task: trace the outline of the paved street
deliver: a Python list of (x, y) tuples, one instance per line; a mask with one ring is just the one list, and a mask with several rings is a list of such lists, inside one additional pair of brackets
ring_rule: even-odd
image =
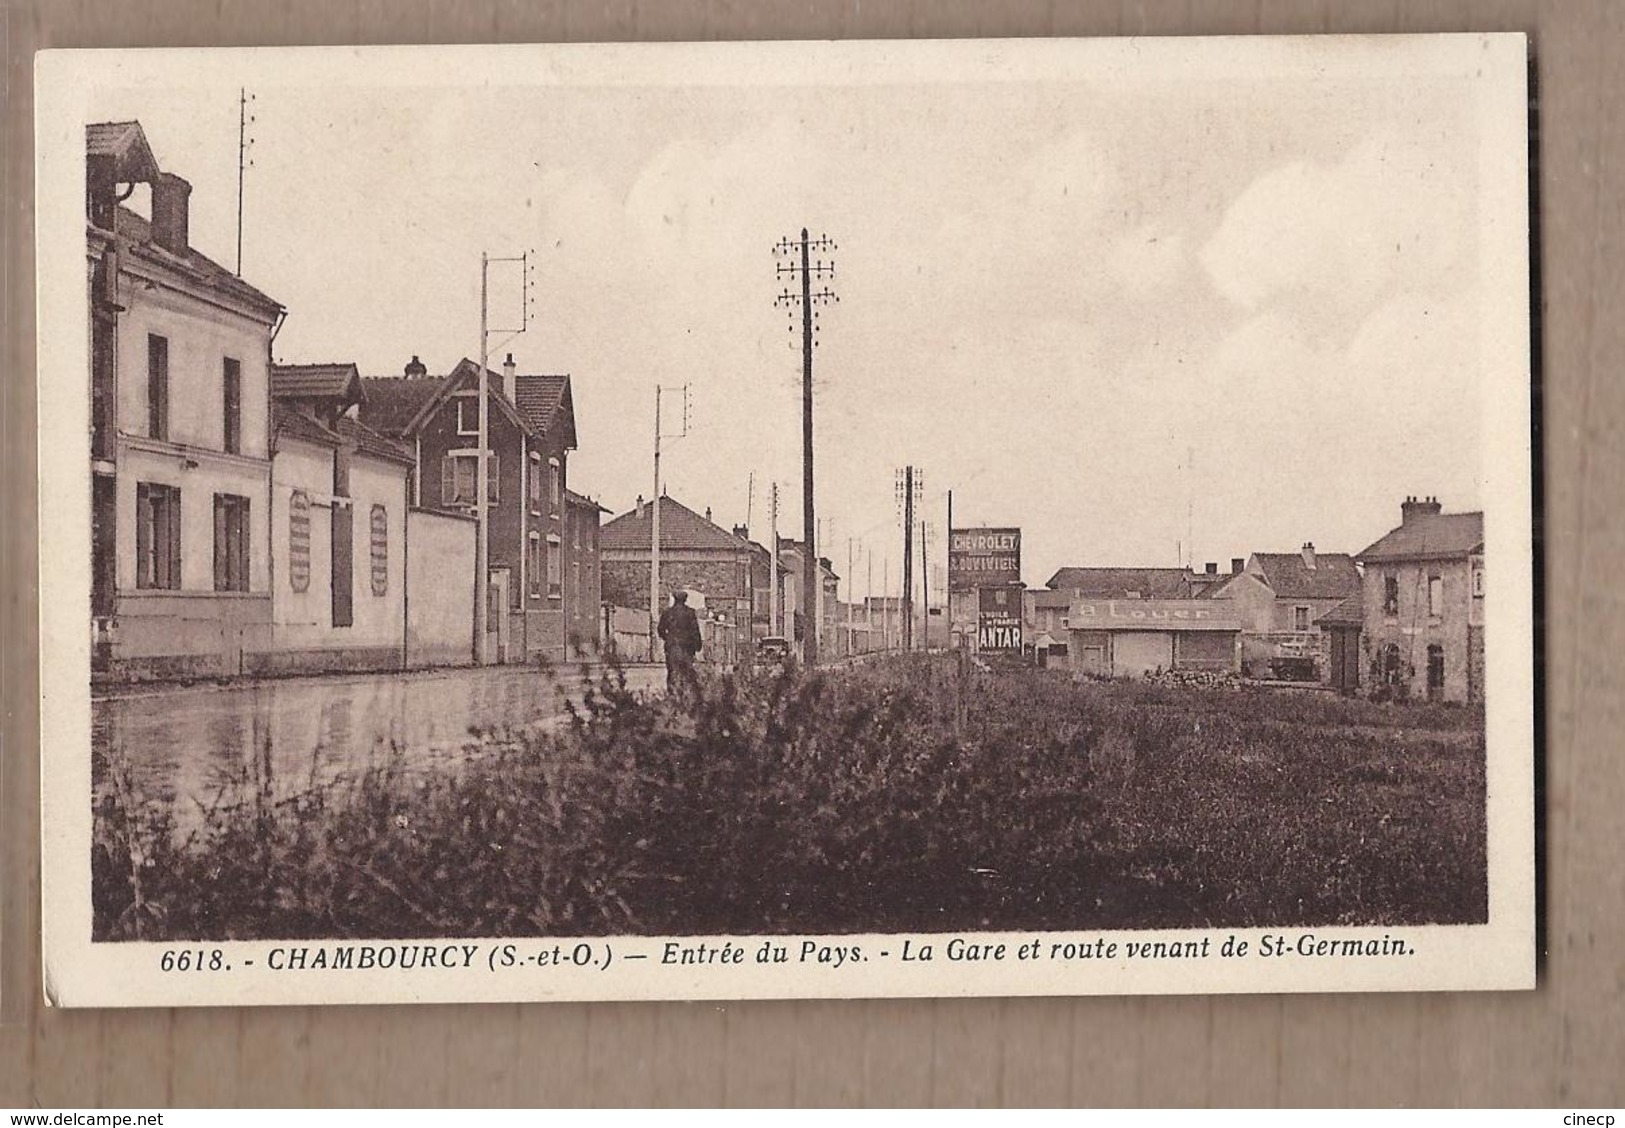
[[(176, 819), (184, 826), (196, 819), (199, 805), (230, 797), (268, 766), (272, 790), (280, 796), (338, 776), (386, 756), (401, 755), (410, 770), (424, 769), (458, 752), (474, 728), (514, 728), (534, 725), (559, 715), (567, 699), (579, 700), (585, 685), (578, 669), (547, 677), (535, 668), (502, 667), (409, 673), (280, 679), (226, 686), (166, 687), (123, 691), (93, 703), (94, 772), (98, 791), (110, 786), (110, 765), (127, 764), (126, 779), (141, 798), (175, 802)], [(661, 667), (628, 670), (629, 685), (638, 690), (664, 685)]]

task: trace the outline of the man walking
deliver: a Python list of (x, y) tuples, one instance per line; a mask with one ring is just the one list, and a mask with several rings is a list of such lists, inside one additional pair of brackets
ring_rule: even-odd
[(658, 624), (658, 635), (664, 642), (668, 692), (675, 697), (689, 695), (697, 700), (701, 692), (695, 666), (695, 657), (702, 647), (702, 638), (697, 617), (693, 609), (687, 606), (687, 591), (679, 590), (672, 593), (673, 604), (662, 612)]

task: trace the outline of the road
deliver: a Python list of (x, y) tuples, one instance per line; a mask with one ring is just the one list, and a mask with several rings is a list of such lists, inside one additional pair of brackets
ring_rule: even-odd
[[(142, 688), (117, 692), (93, 702), (93, 773), (98, 794), (120, 785), (138, 802), (172, 805), (177, 822), (192, 825), (203, 807), (217, 801), (230, 802), (245, 787), (267, 779), (274, 795), (287, 795), (390, 757), (400, 757), (407, 770), (427, 770), (457, 754), (475, 730), (533, 727), (561, 714), (566, 700), (580, 701), (585, 685), (579, 670), (545, 675), (535, 668), (496, 667), (399, 674), (373, 674), (280, 679), (225, 685)], [(638, 691), (663, 685), (664, 669), (640, 666), (627, 671), (629, 686)]]

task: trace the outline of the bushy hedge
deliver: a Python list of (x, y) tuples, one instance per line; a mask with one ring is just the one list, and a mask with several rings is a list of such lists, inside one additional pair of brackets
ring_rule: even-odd
[(98, 812), (94, 871), (96, 936), (106, 939), (818, 932), (1481, 921), (1486, 910), (1482, 717), (1474, 712), (1160, 686), (1079, 684), (1046, 672), (959, 675), (950, 663), (922, 657), (831, 674), (785, 669), (713, 681), (692, 711), (629, 692), (623, 674), (606, 672), (557, 726), (474, 734), (457, 770), (412, 771), (401, 754), (385, 755), (345, 780), (276, 801), (247, 764), (239, 794), (183, 837), (163, 804), (133, 797), (127, 780), (107, 790)]

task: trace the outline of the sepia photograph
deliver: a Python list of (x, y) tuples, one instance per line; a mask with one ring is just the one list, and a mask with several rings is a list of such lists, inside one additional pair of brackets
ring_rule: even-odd
[(37, 71), (46, 992), (59, 1005), (1531, 988), (1534, 983), (1534, 637), (1529, 46), (1522, 34), (1234, 39), (45, 52)]

